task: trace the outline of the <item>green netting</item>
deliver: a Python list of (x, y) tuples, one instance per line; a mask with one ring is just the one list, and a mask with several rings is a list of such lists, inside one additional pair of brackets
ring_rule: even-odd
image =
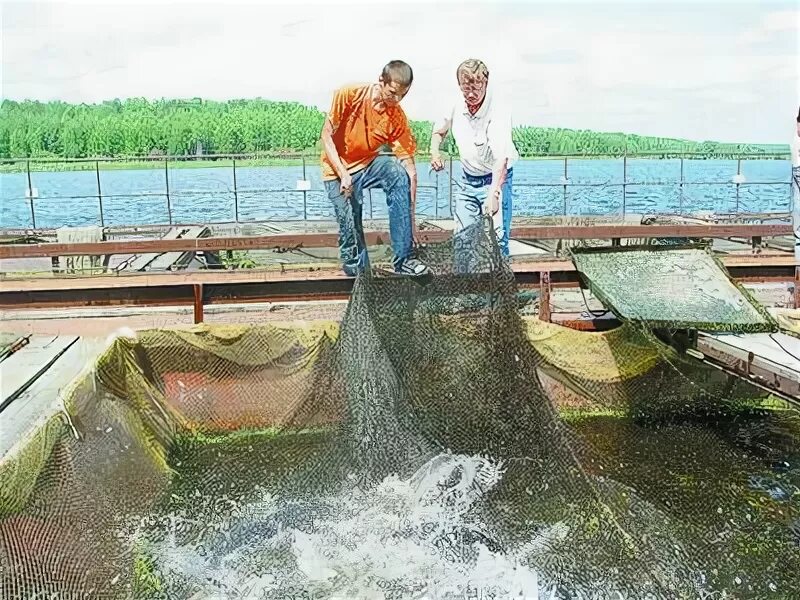
[(652, 327), (691, 328), (713, 331), (763, 332), (776, 330), (777, 326), (767, 311), (756, 302), (746, 290), (728, 277), (723, 265), (712, 255), (709, 246), (636, 246), (604, 248), (573, 248), (571, 257), (577, 269), (585, 279), (593, 293), (622, 319), (639, 322)]
[(0, 465), (0, 580), (3, 598), (552, 598), (790, 598), (800, 583), (800, 417), (796, 410), (748, 384), (679, 352), (635, 320), (605, 334), (577, 332), (519, 315), (514, 277), (489, 232), (477, 227), (465, 241), (428, 246), (423, 252), (438, 274), (423, 281), (369, 274), (357, 279), (343, 322), (257, 324), (148, 331), (116, 340), (66, 401), (69, 420), (61, 416), (32, 438), (25, 451)]

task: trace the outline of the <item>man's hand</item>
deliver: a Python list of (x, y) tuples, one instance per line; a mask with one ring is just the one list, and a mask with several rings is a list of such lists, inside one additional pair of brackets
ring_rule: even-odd
[(444, 163), (442, 159), (441, 155), (436, 154), (431, 157), (431, 168), (435, 171), (441, 171), (444, 167)]
[(345, 197), (349, 197), (351, 195), (353, 186), (352, 179), (349, 173), (344, 173), (340, 179), (340, 191)]
[(486, 214), (492, 217), (499, 211), (499, 206), (500, 188), (495, 187), (493, 186), (489, 191), (485, 204)]

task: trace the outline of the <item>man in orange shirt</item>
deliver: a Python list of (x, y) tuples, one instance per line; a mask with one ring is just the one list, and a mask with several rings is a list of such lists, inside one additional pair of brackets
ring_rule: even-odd
[[(322, 176), (328, 196), (333, 203), (339, 227), (339, 247), (343, 270), (348, 276), (355, 276), (369, 265), (362, 221), (364, 189), (379, 187), (385, 191), (388, 206), (391, 243), (394, 254), (393, 265), (395, 272), (406, 275), (422, 275), (429, 272), (429, 268), (413, 256), (414, 211), (416, 199), (417, 174), (414, 159), (416, 144), (404, 112), (399, 104), (410, 88), (414, 77), (411, 67), (403, 61), (395, 60), (385, 65), (377, 83), (346, 86), (337, 90), (322, 130)], [(382, 145), (390, 145), (395, 156), (380, 155)]]

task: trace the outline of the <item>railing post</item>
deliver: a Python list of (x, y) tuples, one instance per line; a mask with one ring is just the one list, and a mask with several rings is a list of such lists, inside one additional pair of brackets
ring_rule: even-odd
[(679, 198), (679, 210), (678, 214), (682, 216), (682, 211), (684, 191), (684, 158), (685, 157), (681, 156), (680, 161), (680, 175)]
[(96, 163), (96, 175), (97, 191), (99, 206), (100, 219), (101, 227), (104, 227), (104, 216), (102, 196), (100, 177), (99, 168), (99, 161), (95, 161)]
[(738, 217), (739, 211), (740, 189), (740, 185), (741, 165), (741, 158), (738, 158), (737, 163), (737, 167), (736, 190), (736, 208), (735, 212)]
[(626, 212), (626, 194), (627, 172), (627, 153), (625, 153), (623, 157), (623, 182), (622, 187), (623, 193), (622, 216), (624, 223)]
[(165, 157), (165, 175), (166, 193), (168, 216), (169, 224), (171, 225), (173, 224), (171, 207), (170, 190), (169, 186), (168, 165), (168, 159), (169, 158)]
[(568, 170), (568, 159), (565, 155), (564, 160), (564, 171), (563, 178), (564, 176), (563, 197), (563, 209), (565, 218), (567, 215), (567, 192)]
[(28, 160), (26, 164), (27, 164), (27, 171), (28, 191), (32, 224), (32, 228), (36, 229), (34, 202), (30, 165), (30, 160)]
[(237, 179), (236, 168), (236, 164), (235, 157), (232, 158), (233, 181), (235, 209), (235, 221), (238, 225), (239, 221), (239, 214), (238, 191)]
[[(307, 192), (304, 188), (303, 193), (303, 204), (304, 220), (307, 220)], [(302, 156), (303, 179), (305, 182), (306, 178), (306, 164), (305, 155)]]

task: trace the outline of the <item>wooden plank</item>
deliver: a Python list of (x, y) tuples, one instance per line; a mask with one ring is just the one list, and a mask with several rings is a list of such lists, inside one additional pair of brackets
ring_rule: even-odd
[(0, 413), (5, 408), (37, 379), (68, 348), (78, 340), (76, 336), (36, 336), (31, 338), (30, 343), (0, 363)]
[[(203, 250), (235, 250), (289, 248), (338, 247), (338, 233), (294, 233), (262, 236), (163, 240), (134, 240), (65, 244), (53, 243), (31, 244), (10, 244), (0, 245), (0, 259), (51, 256), (159, 252), (183, 252)], [(792, 234), (791, 225), (776, 224), (766, 225), (601, 225), (579, 226), (520, 226), (512, 229), (511, 237), (522, 240), (571, 239), (656, 238), (683, 238), (772, 237)], [(417, 237), (422, 242), (433, 243), (450, 239), (452, 233), (447, 230), (418, 231)], [(368, 245), (390, 245), (389, 233), (384, 231), (369, 231), (364, 234)]]

